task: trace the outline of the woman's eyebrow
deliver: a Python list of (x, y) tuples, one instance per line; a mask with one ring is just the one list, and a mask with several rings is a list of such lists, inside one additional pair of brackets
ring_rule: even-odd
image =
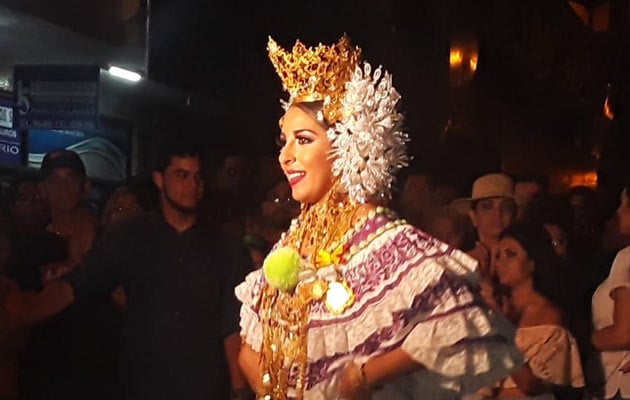
[(301, 128), (293, 130), (293, 133), (294, 135), (305, 132), (310, 133), (316, 135), (316, 134), (313, 130), (305, 128)]

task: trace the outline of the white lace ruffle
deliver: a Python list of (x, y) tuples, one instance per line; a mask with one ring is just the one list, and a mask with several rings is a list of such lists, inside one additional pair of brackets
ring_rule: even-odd
[(246, 343), (251, 346), (254, 351), (260, 352), (263, 338), (262, 329), (259, 316), (255, 311), (255, 308), (260, 296), (262, 288), (262, 268), (250, 273), (246, 276), (245, 281), (238, 285), (235, 289), (235, 294), (238, 300), (242, 302), (240, 310), (240, 320), (241, 336)]

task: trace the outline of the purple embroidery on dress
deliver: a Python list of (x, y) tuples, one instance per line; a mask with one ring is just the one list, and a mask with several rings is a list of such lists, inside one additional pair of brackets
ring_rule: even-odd
[[(406, 278), (409, 272), (429, 258), (438, 258), (445, 255), (451, 249), (447, 246), (439, 246), (440, 242), (428, 236), (415, 228), (409, 227), (398, 232), (378, 248), (371, 252), (370, 256), (345, 271), (343, 275), (344, 279), (354, 291), (355, 299), (354, 305), (349, 308), (344, 315), (332, 321), (314, 319), (310, 327), (316, 327), (351, 320), (365, 311), (366, 308), (379, 301), (393, 288), (399, 285), (402, 280)], [(322, 301), (312, 305), (312, 315), (329, 315)], [(366, 302), (364, 297), (368, 294), (378, 294)], [(413, 263), (409, 262), (410, 258), (416, 259)]]
[[(462, 295), (473, 293), (466, 283), (463, 279), (458, 279), (443, 273), (438, 282), (415, 297), (411, 308), (400, 312), (400, 317), (404, 319), (406, 323), (411, 319), (419, 314), (426, 314), (425, 319), (432, 319), (436, 317), (431, 315), (434, 311), (442, 302), (445, 294), (449, 293), (450, 297), (460, 300)], [(437, 315), (437, 317), (451, 314), (456, 311), (473, 303), (484, 305), (482, 301), (476, 299), (472, 301), (464, 301), (460, 303), (455, 307), (448, 310), (444, 313)]]
[(378, 353), (384, 353), (400, 346), (405, 337), (399, 338), (392, 343), (385, 347), (381, 347), (382, 343), (391, 341), (405, 328), (413, 321), (414, 325), (423, 322), (448, 316), (466, 309), (478, 308), (486, 309), (486, 305), (475, 296), (467, 300), (457, 301), (456, 305), (438, 314), (432, 313), (443, 300), (445, 295), (458, 297), (472, 292), (462, 280), (443, 274), (438, 281), (431, 285), (415, 297), (411, 308), (400, 312), (393, 313), (393, 324), (378, 331), (369, 336), (365, 341), (350, 351), (323, 358), (309, 365), (308, 380), (307, 388), (310, 388), (331, 377), (335, 371), (329, 370), (332, 364), (344, 358), (353, 358)]
[(328, 379), (336, 373), (339, 369), (330, 370), (330, 365), (342, 358), (350, 356), (354, 357), (373, 354), (377, 351), (381, 353), (389, 351), (399, 346), (401, 341), (385, 348), (379, 348), (381, 343), (391, 338), (400, 328), (397, 322), (395, 325), (381, 329), (382, 330), (371, 335), (366, 341), (350, 352), (343, 353), (339, 353), (329, 357), (322, 358), (308, 365), (307, 390)]
[(358, 245), (362, 241), (366, 240), (371, 233), (375, 233), (379, 228), (394, 220), (395, 215), (389, 215), (377, 214), (373, 219), (367, 220), (361, 228), (361, 230), (351, 237), (348, 242), (350, 246), (354, 245)]

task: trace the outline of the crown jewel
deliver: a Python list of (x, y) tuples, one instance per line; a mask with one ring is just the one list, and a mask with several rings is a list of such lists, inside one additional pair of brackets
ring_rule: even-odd
[(302, 101), (324, 101), (323, 111), (325, 120), (331, 125), (340, 120), (342, 116), (342, 106), (341, 102), (346, 90), (345, 85), (351, 78), (361, 58), (361, 48), (351, 45), (349, 38), (344, 35), (337, 43), (331, 46), (320, 44), (315, 47), (307, 47), (301, 42), (297, 40), (290, 53), (281, 47), (270, 37), (267, 46), (269, 57), (277, 73), (281, 79), (283, 87), (290, 95), (289, 104)]

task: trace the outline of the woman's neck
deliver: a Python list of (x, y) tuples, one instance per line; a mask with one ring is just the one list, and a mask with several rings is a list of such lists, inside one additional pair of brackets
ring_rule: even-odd
[(517, 311), (521, 311), (530, 303), (532, 299), (536, 294), (531, 281), (528, 281), (521, 284), (510, 289), (510, 295), (512, 303)]
[(326, 199), (315, 204), (304, 206), (298, 219), (297, 224), (290, 229), (285, 239), (285, 243), (299, 250), (301, 254), (314, 260), (319, 251), (332, 251), (341, 244), (345, 234), (354, 226), (359, 219), (369, 213), (369, 206), (353, 204), (346, 196), (342, 197), (331, 191), (326, 195)]
[(495, 248), (499, 241), (498, 237), (486, 235), (481, 232), (478, 232), (479, 240), (479, 242), (485, 246), (488, 250)]

